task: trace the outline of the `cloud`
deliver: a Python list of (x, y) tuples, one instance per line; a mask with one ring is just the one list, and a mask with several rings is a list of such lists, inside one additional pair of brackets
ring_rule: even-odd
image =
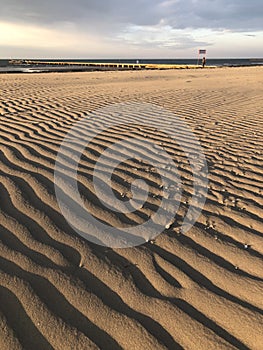
[(161, 24), (154, 26), (144, 26), (132, 25), (127, 27), (125, 31), (121, 32), (116, 38), (122, 40), (132, 45), (139, 46), (143, 48), (157, 47), (161, 49), (165, 48), (173, 50), (176, 49), (185, 49), (197, 47), (202, 46), (207, 46), (211, 45), (208, 41), (198, 40), (194, 38), (193, 34), (186, 32), (188, 31), (174, 29), (169, 26), (165, 26)]
[(21, 52), (34, 52), (37, 47), (39, 52), (60, 52), (61, 54), (66, 53), (73, 52), (78, 55), (84, 53), (88, 49), (90, 54), (100, 51), (102, 47), (106, 50), (110, 50), (111, 46), (108, 42), (99, 36), (79, 32), (74, 25), (64, 22), (57, 27), (53, 26), (52, 28), (39, 26), (34, 24), (13, 23), (7, 22), (0, 22), (0, 48), (15, 48), (16, 53), (20, 47)]
[(254, 40), (253, 35), (262, 30), (261, 0), (234, 0), (230, 1), (224, 0), (103, 0), (12, 0), (0, 0), (0, 46), (5, 47), (28, 48), (28, 52), (33, 52), (38, 46), (40, 51), (45, 48), (55, 55), (59, 48), (61, 52), (74, 52), (79, 55), (88, 56), (96, 55), (117, 56), (128, 54), (138, 56), (141, 49), (146, 54), (172, 55), (172, 50), (176, 51), (192, 49), (192, 52), (198, 46), (214, 46), (221, 33), (227, 36), (231, 33), (240, 32), (248, 40)]
[(261, 8), (262, 4), (260, 0), (250, 0), (252, 1), (236, 0), (229, 1), (225, 0), (202, 0), (198, 1), (192, 0), (193, 1), (188, 0), (184, 1), (181, 0), (177, 2), (177, 7), (173, 6), (170, 7), (171, 14), (167, 17), (169, 22), (170, 20), (173, 26), (183, 28), (187, 27), (196, 28), (208, 28), (216, 30), (228, 30), (239, 31), (262, 30), (262, 16), (259, 10)]
[(162, 22), (166, 25), (170, 25), (173, 29), (194, 28), (227, 29), (241, 31), (262, 30), (262, 15), (260, 9), (262, 6), (262, 0), (234, 0), (230, 1), (226, 0), (135, 0), (131, 1), (119, 0), (99, 0), (101, 1), (79, 0), (72, 1), (66, 0), (0, 0), (0, 20), (16, 21), (39, 24), (52, 25), (59, 22), (71, 22), (93, 30), (106, 30), (110, 32), (114, 32), (129, 25), (147, 26), (152, 25), (156, 25)]

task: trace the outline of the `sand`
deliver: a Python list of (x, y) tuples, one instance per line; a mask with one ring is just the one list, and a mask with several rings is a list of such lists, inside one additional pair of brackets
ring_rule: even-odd
[[(263, 235), (263, 68), (259, 67), (202, 70), (72, 73), (56, 73), (0, 76), (0, 322), (0, 348), (5, 350), (26, 349), (128, 349), (192, 349), (262, 349), (263, 339)], [(137, 134), (165, 147), (181, 163), (180, 172), (185, 189), (183, 203), (174, 223), (154, 240), (141, 246), (124, 249), (109, 248), (90, 243), (78, 235), (62, 216), (54, 193), (54, 164), (60, 144), (74, 123), (98, 108), (127, 101), (158, 105), (183, 118), (200, 141), (207, 159), (209, 174), (209, 187), (206, 204), (194, 227), (183, 235), (178, 227), (184, 213), (184, 206), (191, 196), (191, 175), (182, 155), (174, 143), (164, 139), (161, 130), (135, 129)], [(151, 206), (125, 218), (111, 213), (91, 197), (86, 200), (96, 214), (110, 224), (124, 220), (140, 223), (144, 217), (151, 214)], [(122, 196), (125, 180), (136, 175), (145, 176), (145, 171), (135, 161), (129, 169), (120, 170), (114, 184), (116, 193)], [(95, 156), (86, 157), (83, 167), (83, 186), (89, 188)], [(114, 142), (122, 136), (122, 127), (104, 136)], [(161, 194), (157, 177), (151, 178), (155, 196)], [(93, 146), (93, 155), (100, 153), (101, 145), (98, 139)]]

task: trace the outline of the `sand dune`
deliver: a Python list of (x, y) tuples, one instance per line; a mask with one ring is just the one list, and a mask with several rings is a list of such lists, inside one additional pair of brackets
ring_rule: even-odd
[[(0, 76), (0, 271), (0, 349), (106, 349), (192, 349), (262, 349), (263, 339), (263, 150), (263, 69), (259, 67), (245, 68), (226, 68), (207, 70), (70, 73), (60, 73)], [(98, 220), (123, 227), (141, 224), (154, 214), (165, 191), (154, 168), (156, 154), (139, 141), (146, 139), (169, 152), (178, 166), (182, 184), (182, 199), (173, 223), (157, 238), (140, 246), (126, 249), (113, 249), (90, 243), (79, 236), (62, 215), (54, 190), (54, 167), (60, 144), (75, 122), (103, 107), (129, 102), (159, 106), (183, 119), (199, 139), (207, 160), (209, 175), (209, 184), (206, 204), (194, 227), (186, 233), (181, 233), (180, 226), (191, 202), (193, 179), (189, 162), (176, 142), (166, 137), (155, 120), (150, 128), (142, 127), (135, 112), (128, 117), (120, 113), (117, 120), (130, 125), (115, 127), (102, 133), (85, 151), (79, 167), (79, 188), (88, 209)], [(100, 153), (112, 143), (120, 140), (127, 134), (136, 138), (128, 146), (148, 162), (132, 158), (119, 166), (112, 179), (112, 188), (119, 199), (131, 199), (130, 183), (139, 177), (148, 181), (150, 194), (146, 203), (133, 213), (119, 214), (102, 205), (94, 191), (92, 174)], [(110, 157), (99, 170), (102, 181), (107, 182), (107, 169), (113, 161)], [(159, 120), (165, 128), (174, 128), (173, 119)], [(64, 173), (70, 178), (72, 171), (68, 158)], [(117, 116), (104, 114), (105, 125)], [(182, 134), (182, 141), (194, 150), (190, 140)], [(97, 125), (94, 118), (90, 123), (91, 129)]]

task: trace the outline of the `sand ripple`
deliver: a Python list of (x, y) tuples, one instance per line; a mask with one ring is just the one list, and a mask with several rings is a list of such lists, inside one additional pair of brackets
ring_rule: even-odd
[[(263, 342), (262, 332), (263, 316), (263, 143), (262, 68), (220, 69), (210, 71), (77, 73), (38, 75), (0, 75), (0, 254), (0, 349), (107, 349), (261, 349)], [(186, 234), (181, 234), (177, 224), (183, 220), (192, 192), (192, 174), (186, 159), (177, 145), (164, 138), (163, 134), (152, 125), (152, 129), (145, 130), (134, 123), (130, 131), (139, 137), (146, 137), (167, 150), (178, 163), (183, 185), (183, 198), (174, 224), (155, 240), (139, 247), (126, 249), (110, 249), (89, 243), (77, 235), (61, 214), (54, 192), (54, 164), (60, 144), (73, 123), (100, 107), (127, 101), (146, 102), (161, 106), (184, 118), (199, 139), (206, 155), (209, 169), (209, 190), (206, 205), (195, 226)], [(120, 127), (96, 139), (83, 158), (80, 168), (80, 188), (87, 198), (87, 204), (95, 216), (112, 224), (140, 224), (159, 206), (158, 197), (161, 193), (159, 180), (145, 164), (132, 160), (121, 166), (115, 174), (113, 185), (116, 196), (122, 197), (127, 183), (137, 176), (149, 180), (152, 195), (144, 207), (132, 214), (120, 215), (112, 213), (97, 200), (92, 188), (92, 172), (98, 156), (105, 145), (121, 139), (124, 130)], [(152, 161), (155, 157), (148, 151), (131, 142), (131, 149), (135, 148)], [(171, 121), (163, 120), (168, 126)]]

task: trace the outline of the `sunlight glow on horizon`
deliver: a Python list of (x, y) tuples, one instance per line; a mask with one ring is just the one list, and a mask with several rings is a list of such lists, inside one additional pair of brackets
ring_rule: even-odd
[(141, 58), (195, 58), (197, 49), (204, 47), (208, 50), (208, 56), (212, 58), (229, 57), (237, 58), (240, 57), (246, 58), (247, 57), (259, 58), (263, 56), (262, 48), (263, 36), (263, 32), (253, 32), (249, 33), (235, 32), (225, 30), (219, 31), (207, 29), (174, 29), (167, 25), (161, 23), (157, 25), (151, 26), (127, 25), (125, 29), (115, 36), (96, 35), (83, 30), (72, 23), (59, 23), (55, 26), (51, 27), (30, 24), (5, 22), (0, 21), (0, 58), (31, 57), (39, 58), (43, 57), (56, 58), (90, 58), (132, 58), (136, 57)]

